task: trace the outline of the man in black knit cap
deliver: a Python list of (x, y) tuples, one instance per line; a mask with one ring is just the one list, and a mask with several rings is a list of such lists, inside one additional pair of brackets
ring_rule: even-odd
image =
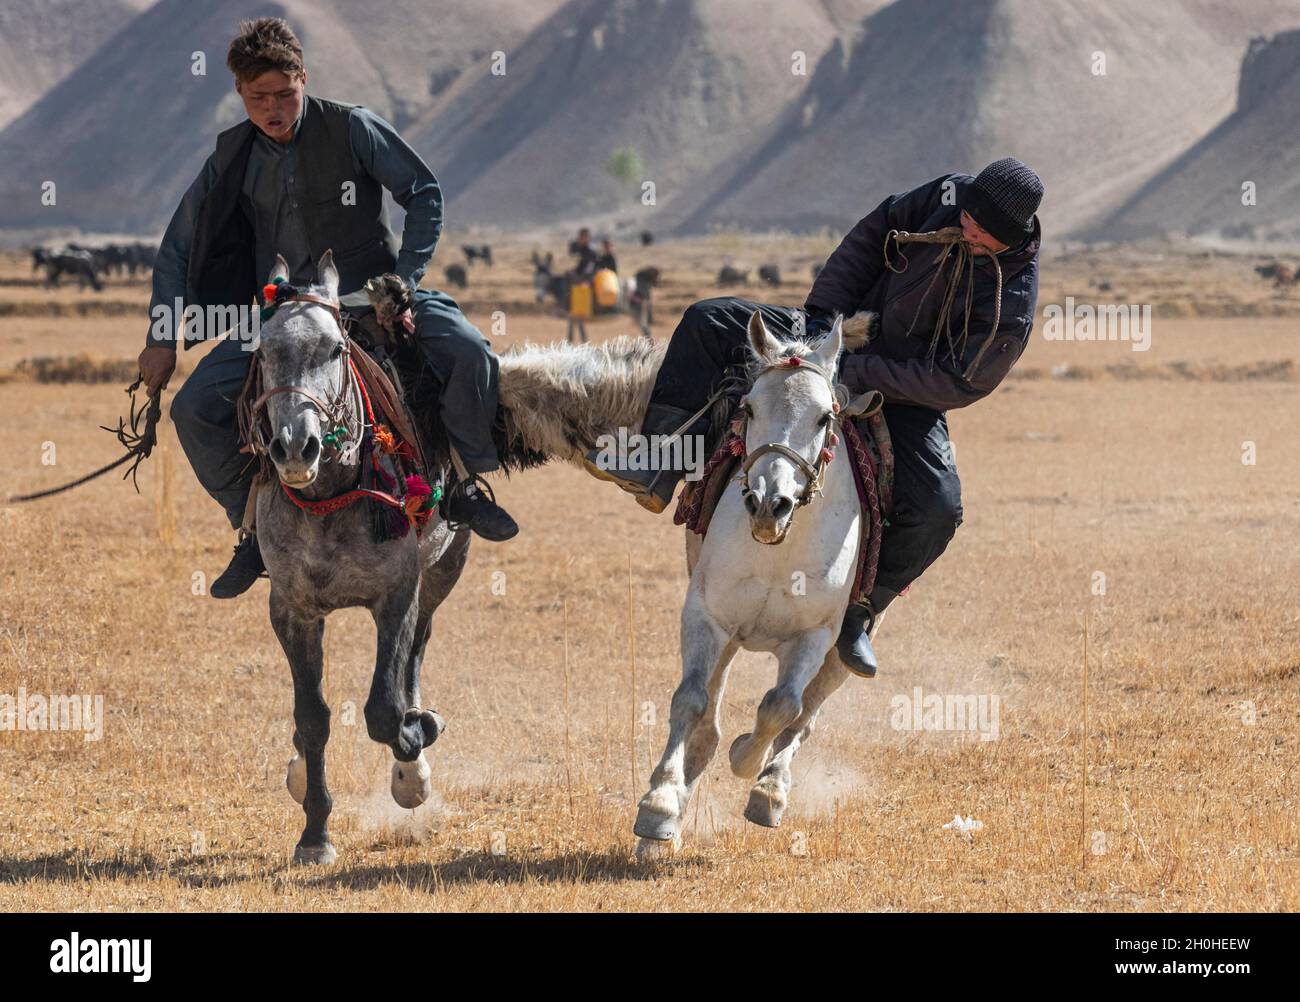
[[(981, 400), (1001, 382), (1028, 344), (1036, 309), (1040, 226), (1036, 215), (1044, 190), (1036, 172), (1010, 156), (990, 164), (975, 177), (959, 173), (943, 175), (911, 191), (890, 196), (853, 227), (819, 272), (802, 310), (754, 303), (731, 297), (700, 301), (687, 309), (670, 342), (642, 425), (642, 435), (705, 434), (707, 417), (686, 424), (718, 388), (729, 368), (745, 362), (748, 318), (756, 308), (777, 337), (817, 339), (829, 331), (834, 315), (868, 310), (880, 316), (869, 345), (841, 359), (840, 378), (852, 393), (879, 389), (895, 453), (894, 509), (883, 535), (876, 582), (868, 602), (849, 606), (836, 647), (849, 670), (869, 678), (878, 669), (869, 634), (876, 617), (943, 552), (962, 519), (960, 484), (953, 459), (945, 412)], [(591, 455), (586, 465), (595, 476), (614, 481), (650, 511), (663, 512), (685, 472), (681, 469), (629, 469), (623, 458)], [(890, 232), (926, 233), (959, 226), (974, 269), (963, 269), (950, 244), (886, 244)], [(1000, 310), (996, 294), (998, 269), (1003, 277)]]

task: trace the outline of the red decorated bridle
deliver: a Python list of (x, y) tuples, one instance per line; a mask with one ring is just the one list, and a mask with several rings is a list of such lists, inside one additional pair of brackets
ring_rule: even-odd
[[(329, 434), (333, 429), (344, 428), (351, 434), (354, 412), (348, 402), (364, 395), (364, 389), (351, 356), (352, 344), (343, 326), (340, 308), (338, 302), (305, 293), (277, 298), (276, 307), (293, 302), (308, 302), (328, 308), (335, 317), (343, 341), (339, 361), (338, 389), (329, 400), (323, 400), (309, 389), (296, 385), (280, 385), (260, 392), (250, 404), (246, 416), (248, 428), (247, 442), (248, 450), (259, 457), (268, 455), (269, 449), (265, 424), (267, 402), (276, 395), (295, 394), (308, 400), (319, 412), (326, 437), (337, 453), (342, 454), (344, 450), (336, 438), (329, 440)], [(261, 388), (260, 347), (254, 359), (256, 386)], [(365, 430), (364, 423), (353, 439), (358, 440)]]
[[(328, 400), (324, 400), (307, 388), (296, 385), (281, 385), (259, 392), (250, 403), (241, 402), (241, 418), (247, 450), (260, 457), (269, 458), (264, 422), (267, 402), (276, 395), (295, 394), (309, 401), (319, 412), (327, 432), (324, 437), (341, 458), (348, 450), (337, 437), (331, 439), (329, 430), (345, 433), (357, 445), (376, 424), (375, 412), (365, 383), (352, 357), (353, 345), (345, 330), (339, 303), (306, 293), (276, 297), (276, 307), (292, 302), (307, 302), (326, 307), (333, 313), (343, 339), (337, 392)], [(332, 497), (323, 499), (307, 499), (281, 481), (282, 492), (299, 509), (310, 515), (321, 517), (337, 512), (365, 498), (404, 512), (418, 532), (422, 531), (426, 515), (416, 513), (411, 502), (418, 506), (421, 495), (405, 502), (389, 492), (357, 486)], [(249, 376), (250, 386), (261, 390), (260, 348)]]

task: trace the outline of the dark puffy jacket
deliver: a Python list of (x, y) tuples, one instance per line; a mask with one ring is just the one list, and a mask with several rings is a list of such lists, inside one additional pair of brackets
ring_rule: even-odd
[[(886, 267), (882, 243), (889, 230), (925, 232), (960, 224), (961, 193), (974, 178), (964, 174), (945, 175), (911, 191), (889, 197), (853, 227), (820, 271), (804, 304), (813, 323), (826, 323), (831, 312), (848, 316), (862, 309), (878, 312), (880, 328), (867, 347), (844, 357), (841, 368), (843, 382), (855, 392), (878, 388), (887, 401), (925, 406), (941, 411), (965, 406), (987, 395), (999, 384), (1027, 346), (1036, 310), (1038, 261), (1041, 231), (1036, 217), (1032, 235), (1020, 246), (997, 255), (1004, 277), (999, 329), (993, 331), (996, 274), (988, 256), (976, 257), (969, 334), (958, 365), (948, 359), (947, 342), (942, 335), (932, 361), (928, 354), (945, 288), (955, 262), (955, 250), (927, 295), (943, 246), (910, 243), (900, 248), (909, 263), (900, 275)], [(962, 329), (967, 280), (963, 275), (948, 321), (955, 340)], [(944, 182), (951, 181), (956, 204), (944, 204)], [(903, 263), (891, 241), (891, 260), (897, 268)]]

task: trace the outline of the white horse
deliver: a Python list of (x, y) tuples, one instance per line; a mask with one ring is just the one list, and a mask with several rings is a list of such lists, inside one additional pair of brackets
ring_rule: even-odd
[[(820, 707), (849, 675), (833, 647), (849, 601), (858, 562), (861, 509), (846, 449), (827, 462), (821, 458), (841, 420), (861, 413), (881, 399), (875, 390), (852, 401), (834, 382), (841, 348), (863, 345), (875, 316), (861, 313), (842, 324), (839, 319), (816, 349), (801, 340), (785, 345), (770, 336), (756, 310), (749, 324), (752, 384), (743, 407), (747, 456), (741, 482), (728, 485), (713, 514), (706, 538), (687, 532), (689, 585), (682, 616), (683, 679), (672, 699), (670, 732), (665, 752), (639, 808), (635, 826), (642, 851), (679, 843), (681, 824), (691, 793), (720, 741), (718, 710), (729, 664), (738, 649), (775, 652), (779, 663), (777, 683), (759, 704), (755, 728), (732, 743), (731, 770), (754, 783), (744, 816), (769, 828), (779, 826), (789, 797), (791, 759), (811, 733)], [(498, 451), (506, 468), (519, 469), (554, 458), (581, 467), (586, 453), (621, 428), (637, 432), (667, 345), (624, 336), (601, 344), (528, 346), (501, 355)]]
[(688, 802), (720, 739), (719, 710), (730, 663), (739, 648), (775, 653), (779, 665), (776, 683), (761, 700), (752, 732), (738, 736), (729, 750), (730, 768), (740, 778), (755, 779), (744, 814), (750, 822), (777, 828), (788, 803), (792, 758), (813, 730), (821, 705), (850, 676), (833, 647), (851, 595), (857, 569), (862, 514), (847, 449), (838, 450), (827, 463), (821, 450), (830, 447), (839, 421), (877, 401), (878, 394), (864, 395), (845, 407), (846, 394), (836, 392), (835, 376), (843, 335), (839, 319), (816, 349), (801, 341), (783, 345), (769, 334), (757, 309), (749, 322), (752, 385), (741, 412), (745, 421), (743, 474), (725, 488), (704, 537), (688, 535), (689, 584), (681, 619), (682, 680), (672, 698), (669, 734), (664, 752), (639, 807), (634, 829), (640, 854), (659, 852), (667, 842), (677, 847)]

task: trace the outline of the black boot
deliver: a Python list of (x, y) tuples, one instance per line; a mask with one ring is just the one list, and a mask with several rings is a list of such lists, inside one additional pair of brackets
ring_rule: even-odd
[(220, 599), (232, 598), (244, 593), (265, 572), (265, 567), (255, 534), (245, 533), (234, 550), (234, 554), (227, 568), (211, 585), (210, 592), (212, 597)]
[(443, 504), (443, 515), (453, 528), (467, 527), (480, 536), (491, 541), (505, 541), (518, 534), (518, 525), (504, 509), (497, 504), (490, 488), (483, 479), (472, 475), (450, 486)]
[[(658, 469), (659, 451), (652, 452), (649, 469), (631, 469), (627, 467), (627, 457), (620, 455), (612, 456), (601, 450), (591, 450), (585, 457), (584, 466), (594, 477), (614, 483), (624, 490), (637, 496), (638, 503), (649, 511), (660, 513), (668, 506), (678, 485), (687, 472), (680, 461), (674, 468)], [(647, 408), (640, 434), (646, 437), (646, 448), (649, 449), (649, 435), (670, 436), (685, 424), (693, 412), (667, 405), (652, 404)], [(681, 432), (682, 437), (707, 434), (708, 416), (698, 418)], [(680, 450), (677, 454), (679, 460), (682, 456)]]
[(837, 651), (842, 661), (851, 672), (863, 677), (874, 677), (879, 669), (870, 634), (876, 620), (898, 593), (878, 586), (872, 590), (866, 604), (857, 603), (851, 604), (846, 612), (836, 646)]

